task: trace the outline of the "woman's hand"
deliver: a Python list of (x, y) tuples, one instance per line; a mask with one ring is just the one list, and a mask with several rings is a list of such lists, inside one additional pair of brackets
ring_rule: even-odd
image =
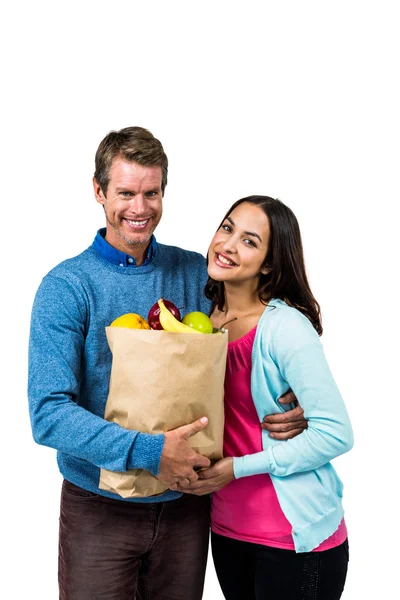
[(205, 495), (220, 490), (234, 479), (235, 479), (233, 469), (233, 458), (229, 457), (220, 460), (211, 467), (203, 470), (198, 473), (198, 480), (192, 483), (177, 483), (170, 487), (171, 490), (180, 491), (191, 494), (198, 495)]

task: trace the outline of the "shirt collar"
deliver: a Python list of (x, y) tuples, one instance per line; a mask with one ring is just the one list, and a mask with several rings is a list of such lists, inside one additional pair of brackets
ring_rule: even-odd
[[(97, 233), (93, 243), (93, 246), (103, 259), (122, 267), (136, 267), (136, 261), (133, 257), (118, 250), (112, 246), (105, 240), (106, 228), (100, 228)], [(157, 247), (156, 237), (152, 235), (150, 244), (147, 250), (147, 254), (145, 259), (141, 266), (144, 266), (150, 263), (153, 257)]]

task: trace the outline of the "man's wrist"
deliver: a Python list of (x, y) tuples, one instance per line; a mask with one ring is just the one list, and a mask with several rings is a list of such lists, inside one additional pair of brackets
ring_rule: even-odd
[(143, 469), (147, 470), (156, 476), (159, 470), (160, 462), (165, 440), (164, 434), (157, 434), (139, 433), (137, 436), (131, 449), (127, 464), (127, 469)]

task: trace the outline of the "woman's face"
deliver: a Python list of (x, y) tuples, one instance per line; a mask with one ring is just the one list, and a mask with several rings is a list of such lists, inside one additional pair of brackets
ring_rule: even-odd
[(232, 211), (222, 224), (212, 239), (208, 253), (208, 273), (214, 280), (235, 283), (242, 283), (246, 281), (257, 279), (261, 273), (267, 273), (268, 269), (264, 265), (268, 249), (270, 236), (270, 229), (268, 217), (262, 209), (257, 206), (247, 202), (243, 202)]

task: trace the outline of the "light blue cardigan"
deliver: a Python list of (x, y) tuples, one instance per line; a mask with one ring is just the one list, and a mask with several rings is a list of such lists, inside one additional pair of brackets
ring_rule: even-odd
[(253, 398), (260, 422), (265, 415), (285, 410), (278, 402), (279, 397), (290, 388), (296, 396), (308, 421), (308, 429), (293, 439), (286, 441), (273, 440), (264, 430), (262, 434), (263, 451), (250, 455), (234, 458), (234, 473), (236, 478), (269, 472), (281, 507), (292, 528), (292, 535), (296, 552), (307, 552), (315, 548), (338, 528), (344, 513), (341, 500), (343, 485), (329, 461), (351, 449), (353, 444), (353, 433), (345, 405), (327, 364), (319, 337), (309, 320), (301, 313), (280, 300), (271, 300), (259, 321), (253, 346), (251, 384)]

